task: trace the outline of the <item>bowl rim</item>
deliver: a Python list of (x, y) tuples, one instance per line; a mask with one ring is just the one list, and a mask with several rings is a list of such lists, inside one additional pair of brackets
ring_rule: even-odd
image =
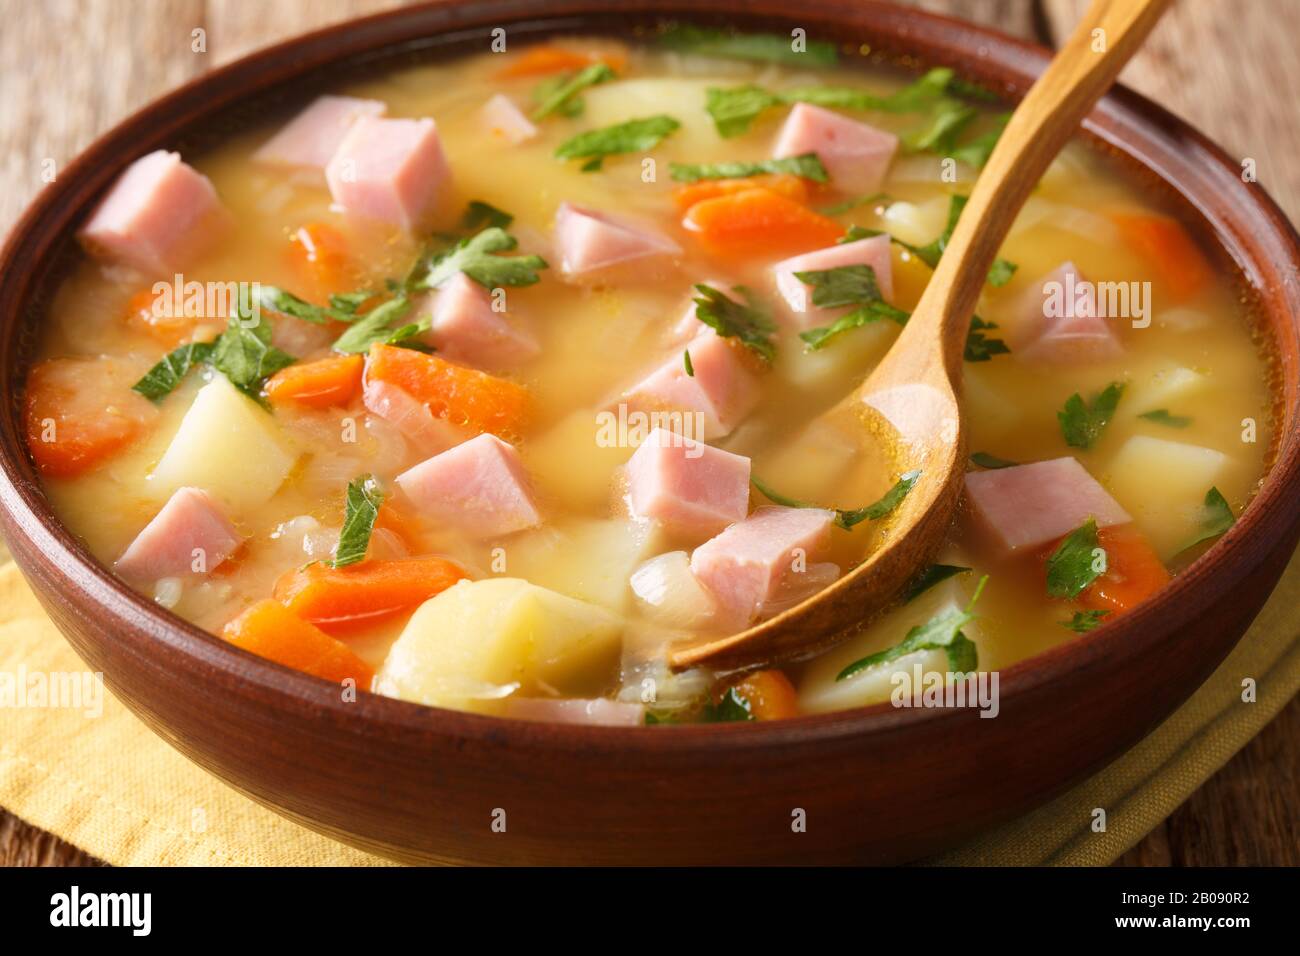
[[(745, 750), (899, 732), (919, 722), (958, 718), (959, 709), (893, 707), (888, 703), (767, 722), (684, 725), (666, 728), (592, 726), (518, 720), (423, 705), (363, 691), (351, 702), (342, 701), (336, 685), (238, 649), (134, 592), (94, 558), (52, 512), (21, 438), (18, 388), (12, 388), (8, 413), (0, 415), (0, 506), (13, 529), (49, 560), (53, 572), (76, 583), (85, 603), (126, 622), (133, 654), (154, 653), (163, 672), (182, 665), (162, 652), (167, 648), (233, 691), (261, 690), (275, 711), (371, 734), (429, 734), (471, 739), (495, 739), (508, 729), (520, 743), (545, 743), (548, 748), (606, 753), (694, 753), (727, 748)], [(390, 59), (400, 50), (434, 46), (465, 30), (505, 24), (531, 38), (566, 32), (592, 32), (592, 20), (618, 12), (650, 20), (729, 21), (760, 30), (764, 24), (793, 24), (796, 17), (772, 0), (715, 0), (703, 9), (675, 0), (635, 0), (619, 8), (592, 0), (569, 0), (544, 7), (515, 0), (489, 0), (465, 5), (439, 0), (337, 23), (263, 47), (182, 84), (117, 123), (87, 146), (35, 197), (9, 232), (0, 255), (0, 312), (25, 310), (38, 283), (10, 294), (21, 266), (50, 259), (70, 238), (70, 223), (80, 219), (111, 178), (140, 151), (125, 148), (130, 134), (199, 95), (292, 55), (300, 60), (293, 73), (257, 87), (257, 96), (304, 83), (327, 63)], [(1293, 382), (1277, 383), (1273, 462), (1237, 523), (1151, 601), (1089, 633), (999, 670), (1001, 704), (1063, 679), (1075, 678), (1113, 653), (1136, 654), (1180, 622), (1193, 619), (1208, 576), (1235, 556), (1245, 572), (1285, 536), (1300, 511), (1293, 490), (1300, 486), (1300, 445), (1294, 427), (1298, 391)], [(1267, 287), (1256, 256), (1247, 256), (1241, 236), (1248, 219), (1267, 228), (1272, 250), (1294, 269), (1300, 261), (1300, 236), (1259, 183), (1239, 192), (1247, 201), (1236, 243), (1213, 224), (1222, 218), (1159, 168), (1126, 136), (1169, 137), (1207, 166), (1206, 172), (1238, 179), (1239, 166), (1226, 152), (1173, 114), (1125, 87), (1116, 86), (1085, 120), (1082, 137), (1153, 173), (1198, 216), (1200, 231), (1233, 260), (1253, 288)], [(952, 63), (960, 72), (993, 86), (1001, 96), (1019, 98), (1052, 54), (1043, 47), (952, 17), (870, 0), (816, 0), (798, 14), (811, 35), (853, 17), (892, 37), (894, 53), (924, 66), (977, 55), (980, 62)], [(10, 344), (23, 325), (17, 318), (0, 346), (0, 380), (23, 379), (26, 370), (11, 370)], [(401, 41), (373, 39), (440, 17), (436, 30)], [(322, 57), (330, 41), (347, 30), (358, 37), (349, 53)], [(70, 190), (89, 176), (101, 183), (67, 210)], [(1290, 301), (1293, 322), (1300, 320), (1300, 293), (1293, 286), (1272, 293)], [(58, 213), (66, 221), (34, 244), (44, 222)], [(1279, 345), (1278, 358), (1294, 381), (1293, 358)], [(164, 129), (171, 136), (195, 123), (193, 115)], [(228, 92), (209, 111), (225, 110), (235, 96)], [(1284, 325), (1267, 322), (1275, 339)]]

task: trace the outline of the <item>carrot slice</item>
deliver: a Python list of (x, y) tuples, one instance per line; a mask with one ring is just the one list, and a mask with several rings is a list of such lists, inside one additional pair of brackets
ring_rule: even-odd
[(370, 560), (340, 568), (318, 563), (287, 572), (276, 581), (273, 592), (276, 600), (302, 619), (327, 630), (369, 623), (414, 608), (469, 575), (461, 566), (445, 558), (426, 557), (389, 560)]
[(731, 685), (732, 690), (749, 704), (751, 714), (757, 720), (773, 720), (799, 716), (797, 692), (785, 674), (779, 670), (769, 669), (750, 673)]
[(191, 335), (198, 323), (197, 317), (188, 313), (184, 308), (166, 310), (154, 307), (157, 297), (152, 289), (145, 289), (134, 294), (128, 301), (124, 317), (127, 326), (136, 331), (144, 333), (171, 348), (178, 346)]
[(1184, 301), (1194, 296), (1212, 281), (1213, 270), (1195, 243), (1180, 223), (1168, 217), (1125, 213), (1112, 213), (1111, 218), (1119, 228), (1126, 244), (1147, 261), (1178, 301)]
[(323, 300), (331, 294), (343, 291), (347, 283), (348, 247), (345, 239), (337, 230), (327, 224), (312, 222), (299, 227), (291, 234), (288, 255), (290, 263), (305, 283), (311, 287), (315, 299)]
[(39, 362), (29, 372), (26, 394), (26, 434), (29, 448), (41, 473), (51, 477), (73, 477), (92, 469), (131, 444), (156, 420), (157, 410), (143, 397), (129, 390), (138, 375), (111, 359), (61, 358)]
[(396, 536), (406, 548), (408, 552), (418, 553), (421, 549), (422, 537), (418, 521), (405, 504), (399, 504), (397, 499), (390, 495), (381, 504), (373, 528), (386, 530)]
[(751, 188), (698, 202), (691, 207), (683, 220), (683, 227), (694, 233), (707, 250), (720, 257), (738, 258), (786, 256), (830, 245), (845, 233), (842, 225), (805, 207), (792, 199), (766, 188)]
[(727, 179), (703, 180), (678, 187), (673, 194), (679, 212), (685, 213), (698, 202), (755, 188), (764, 188), (800, 203), (806, 203), (809, 196), (809, 186), (803, 178), (790, 174), (764, 174), (748, 177)]
[(1145, 536), (1132, 525), (1119, 525), (1098, 530), (1098, 543), (1106, 551), (1107, 569), (1080, 597), (1081, 603), (1092, 609), (1109, 611), (1113, 614), (1126, 613), (1155, 593), (1170, 580), (1170, 574)]
[(332, 681), (340, 682), (348, 678), (354, 679), (358, 688), (369, 689), (374, 673), (373, 669), (344, 644), (296, 615), (275, 601), (267, 599), (254, 604), (228, 623), (223, 630), (223, 637), (232, 644), (288, 667)]
[(314, 408), (323, 408), (347, 404), (359, 392), (365, 359), (359, 355), (330, 356), (311, 362), (291, 365), (275, 373), (267, 382), (265, 388), (267, 396), (275, 404), (290, 402)]
[(371, 347), (366, 366), (367, 378), (389, 383), (403, 389), (418, 401), (428, 406), (434, 416), (448, 419), (453, 423), (493, 433), (507, 440), (518, 439), (528, 418), (530, 401), (528, 392), (522, 385), (473, 369), (453, 364), (437, 356), (397, 347), (376, 344)]
[(616, 72), (621, 72), (626, 65), (627, 55), (621, 51), (610, 51), (598, 53), (588, 53), (547, 45), (530, 47), (517, 57), (507, 66), (495, 74), (499, 78), (533, 77), (579, 70), (597, 62), (603, 62)]

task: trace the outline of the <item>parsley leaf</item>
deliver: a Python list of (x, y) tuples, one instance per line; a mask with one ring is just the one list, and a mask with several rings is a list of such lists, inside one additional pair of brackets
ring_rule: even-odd
[(1010, 354), (1010, 349), (1003, 340), (987, 336), (985, 331), (998, 328), (996, 323), (988, 322), (975, 315), (972, 319), (964, 349), (964, 359), (971, 362), (988, 361), (996, 354)]
[(945, 99), (938, 102), (924, 123), (917, 128), (904, 133), (900, 138), (904, 148), (910, 152), (932, 152), (949, 156), (956, 148), (956, 142), (961, 133), (978, 117), (978, 110), (957, 100)]
[(227, 329), (214, 341), (209, 360), (215, 369), (223, 373), (236, 387), (260, 401), (259, 395), (261, 383), (272, 374), (296, 361), (294, 357), (271, 345), (271, 325), (260, 318), (248, 325), (247, 318), (237, 310), (229, 319)]
[(515, 217), (510, 213), (504, 211), (482, 200), (470, 200), (460, 222), (460, 227), (463, 233), (473, 233), (488, 227), (493, 227), (505, 229), (511, 225)]
[(971, 571), (969, 567), (940, 564), (934, 564), (929, 566), (916, 577), (905, 593), (902, 603), (908, 603), (932, 587), (951, 577)]
[(952, 151), (950, 156), (958, 161), (977, 168), (982, 168), (987, 162), (1011, 115), (1007, 113), (995, 117), (994, 127)]
[(209, 360), (214, 346), (214, 342), (194, 342), (179, 347), (169, 353), (149, 370), (141, 379), (132, 386), (132, 390), (153, 402), (158, 403), (178, 387), (191, 368)]
[(331, 563), (331, 567), (338, 568), (362, 561), (365, 557), (369, 542), (384, 496), (373, 476), (366, 474), (354, 479), (347, 487), (345, 502), (345, 516), (334, 558)]
[(766, 361), (772, 361), (775, 356), (775, 345), (772, 338), (777, 328), (770, 315), (758, 307), (750, 291), (741, 285), (733, 288), (747, 300), (742, 304), (714, 287), (704, 284), (695, 284), (695, 315), (698, 320), (712, 328), (721, 336), (737, 338), (741, 343)]
[(752, 712), (750, 702), (738, 693), (735, 687), (730, 687), (716, 704), (709, 702), (705, 704), (701, 714), (701, 721), (709, 723), (723, 722), (751, 721), (756, 719)]
[(813, 351), (823, 348), (828, 342), (841, 333), (876, 321), (888, 319), (904, 325), (910, 314), (884, 302), (873, 267), (865, 265), (852, 265), (820, 270), (794, 273), (797, 279), (812, 287), (812, 305), (822, 308), (857, 306), (852, 311), (838, 318), (830, 325), (808, 329), (798, 334), (805, 343), (805, 351)]
[[(864, 205), (879, 202), (891, 201), (891, 197), (887, 193), (880, 192), (869, 195), (858, 197), (822, 207), (818, 211), (823, 215), (831, 217), (837, 216)], [(879, 231), (868, 231), (868, 234), (879, 234)], [(843, 237), (839, 242), (853, 241)], [(858, 236), (862, 238), (866, 236)]]
[(950, 669), (957, 674), (971, 673), (979, 666), (976, 646), (960, 630), (975, 619), (972, 609), (982, 593), (988, 578), (984, 575), (978, 584), (974, 594), (964, 609), (950, 607), (938, 613), (924, 623), (911, 628), (900, 643), (888, 649), (869, 655), (851, 663), (839, 672), (835, 680), (844, 680), (868, 668), (895, 660), (915, 651), (941, 648), (945, 651)]
[(1090, 631), (1103, 623), (1102, 619), (1111, 612), (1103, 609), (1089, 609), (1091, 610), (1076, 611), (1068, 621), (1059, 621), (1060, 625), (1074, 632), (1083, 633)]
[(689, 350), (688, 349), (683, 352), (684, 370), (689, 377), (694, 377), (694, 369)]
[(351, 305), (353, 297), (361, 296), (360, 302), (371, 295), (367, 292), (352, 293), (348, 296), (332, 296), (330, 308), (318, 306), (304, 300), (278, 287), (272, 286), (260, 286), (258, 301), (261, 308), (316, 324), (324, 324), (330, 321), (349, 321), (351, 314), (355, 311), (356, 305)]
[(1065, 442), (1070, 446), (1085, 449), (1090, 448), (1110, 421), (1117, 407), (1125, 387), (1122, 383), (1112, 382), (1086, 404), (1078, 392), (1071, 396), (1057, 415)]
[(806, 41), (802, 50), (795, 49), (792, 37), (773, 34), (753, 33), (738, 33), (686, 24), (673, 24), (660, 33), (658, 44), (673, 51), (694, 53), (698, 55), (805, 66), (834, 66), (838, 61), (838, 52), (834, 43), (822, 41)]
[(1168, 409), (1160, 408), (1139, 414), (1137, 417), (1160, 424), (1175, 428), (1186, 428), (1192, 423), (1191, 417), (1174, 415)]
[(970, 460), (975, 464), (983, 468), (990, 469), (998, 469), (1017, 466), (1018, 462), (1000, 458), (985, 452), (975, 452), (970, 455)]
[(558, 147), (554, 155), (560, 159), (597, 159), (612, 155), (645, 151), (651, 149), (681, 126), (676, 119), (666, 115), (656, 115), (583, 132), (567, 140)]
[[(920, 470), (914, 470), (902, 474), (897, 482), (877, 501), (858, 509), (831, 509), (835, 514), (834, 525), (848, 531), (864, 520), (877, 520), (891, 513), (909, 493), (921, 474)], [(786, 496), (775, 491), (751, 474), (751, 483), (766, 497), (778, 505), (795, 508), (821, 508), (822, 506)]]
[(427, 271), (424, 276), (416, 278), (412, 286), (417, 289), (436, 288), (450, 279), (458, 272), (462, 272), (477, 283), (489, 289), (507, 286), (516, 287), (530, 285), (539, 281), (537, 270), (547, 268), (547, 263), (538, 255), (500, 256), (495, 253), (514, 250), (518, 241), (498, 226), (491, 226), (470, 237), (462, 239), (450, 248), (434, 255), (427, 262)]
[(713, 120), (718, 134), (725, 139), (744, 134), (755, 118), (767, 109), (782, 104), (783, 98), (753, 84), (727, 89), (713, 87), (707, 88), (705, 108)]
[(333, 350), (344, 354), (366, 353), (374, 343), (397, 344), (411, 338), (426, 328), (418, 322), (395, 329), (391, 327), (393, 322), (405, 316), (412, 304), (406, 296), (398, 296), (376, 307), (349, 327), (332, 345)]
[(1219, 536), (1226, 532), (1234, 524), (1236, 519), (1230, 505), (1216, 487), (1213, 487), (1205, 494), (1201, 526), (1196, 536), (1179, 550), (1184, 551), (1196, 545)]
[(531, 116), (532, 121), (539, 121), (556, 112), (572, 117), (582, 112), (581, 100), (575, 100), (576, 95), (585, 88), (602, 83), (614, 78), (617, 74), (605, 63), (596, 63), (588, 66), (570, 77), (564, 77), (551, 88), (538, 88), (540, 103)]
[(773, 174), (791, 174), (822, 183), (827, 182), (828, 175), (817, 154), (811, 152), (789, 157), (749, 162), (741, 161), (710, 164), (690, 164), (670, 163), (671, 177), (674, 181), (692, 183), (704, 180), (742, 178), (766, 173)]
[(1106, 553), (1099, 547), (1096, 520), (1090, 517), (1083, 525), (1066, 536), (1047, 561), (1047, 595), (1056, 598), (1075, 598), (1093, 583), (1106, 569)]

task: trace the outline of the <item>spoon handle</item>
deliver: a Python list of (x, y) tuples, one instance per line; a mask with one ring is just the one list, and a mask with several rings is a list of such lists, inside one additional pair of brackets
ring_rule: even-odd
[(1081, 22), (1017, 107), (979, 177), (934, 274), (916, 310), (917, 329), (909, 322), (904, 332), (943, 344), (944, 364), (951, 373), (959, 373), (968, 324), (991, 265), (1018, 212), (1043, 173), (1088, 112), (1109, 87), (1167, 8), (1170, 0), (1093, 0)]

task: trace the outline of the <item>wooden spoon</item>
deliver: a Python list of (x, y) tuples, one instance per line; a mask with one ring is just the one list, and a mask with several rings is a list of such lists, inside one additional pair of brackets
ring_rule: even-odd
[(828, 414), (832, 420), (849, 418), (879, 439), (891, 442), (899, 473), (920, 470), (920, 478), (888, 521), (880, 546), (844, 577), (802, 603), (743, 632), (671, 650), (670, 663), (675, 669), (702, 664), (721, 669), (803, 657), (850, 635), (870, 616), (888, 606), (934, 557), (950, 528), (966, 472), (966, 432), (958, 399), (966, 337), (976, 303), (996, 254), (1019, 210), (1045, 170), (1165, 11), (1169, 0), (1094, 0), (1080, 24), (1015, 110), (979, 178), (924, 294), (892, 348), (863, 384)]

